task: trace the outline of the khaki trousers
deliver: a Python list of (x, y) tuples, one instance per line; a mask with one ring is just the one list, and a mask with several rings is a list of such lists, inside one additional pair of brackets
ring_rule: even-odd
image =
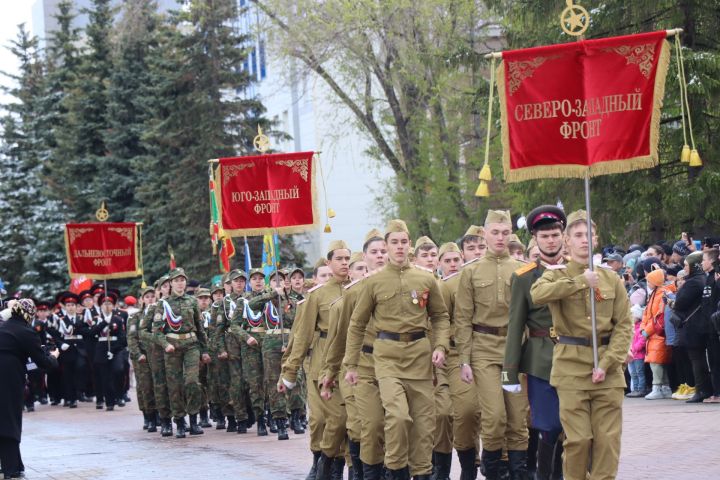
[[(622, 422), (622, 405), (624, 390), (620, 388), (610, 388), (594, 390), (577, 390), (558, 387), (557, 391), (560, 404), (560, 418), (566, 438), (564, 442), (564, 454), (563, 471), (565, 480), (611, 480), (616, 478), (620, 454)], [(587, 472), (590, 458), (592, 458), (592, 466), (589, 478)]]
[(345, 372), (344, 368), (341, 372), (339, 377), (335, 382), (339, 385), (339, 389), (344, 401), (346, 414), (346, 428), (349, 439), (355, 442), (360, 442), (361, 434), (361, 422), (356, 405), (355, 394), (355, 387), (351, 386), (344, 380)]
[(369, 465), (375, 465), (383, 463), (385, 454), (384, 445), (384, 435), (385, 415), (380, 396), (378, 381), (374, 376), (360, 373), (358, 377), (358, 383), (354, 386), (355, 396), (355, 404), (360, 421), (361, 432), (360, 437), (361, 450), (360, 455), (362, 462)]
[(479, 438), (481, 414), (478, 394), (475, 385), (467, 384), (460, 379), (460, 371), (459, 356), (451, 350), (447, 363), (447, 374), (452, 405), (453, 419), (453, 445), (456, 450), (463, 451), (474, 449), (479, 453)]
[(497, 451), (507, 446), (507, 450), (527, 450), (528, 440), (527, 420), (528, 407), (527, 392), (511, 393), (503, 390), (501, 378), (502, 365), (493, 361), (472, 358), (472, 369), (478, 394), (481, 411), (481, 436), (483, 449), (490, 451)]
[(450, 390), (444, 379), (446, 375), (442, 375), (443, 380), (441, 383), (441, 376), (438, 374), (438, 383), (434, 389), (434, 398), (436, 415), (435, 418), (434, 444), (433, 451), (441, 453), (452, 453), (453, 443), (453, 411)]
[(435, 407), (432, 380), (409, 380), (390, 377), (378, 379), (381, 400), (385, 413), (385, 437), (386, 441), (385, 466), (390, 469), (402, 469), (409, 464), (411, 476), (422, 475), (428, 475), (432, 473), (432, 462), (433, 434), (435, 423)]

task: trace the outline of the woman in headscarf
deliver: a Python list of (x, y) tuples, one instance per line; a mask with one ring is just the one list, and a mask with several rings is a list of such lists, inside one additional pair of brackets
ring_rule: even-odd
[(39, 368), (49, 370), (57, 367), (58, 350), (48, 353), (42, 347), (38, 337), (29, 325), (35, 317), (36, 309), (33, 301), (29, 299), (21, 299), (10, 303), (1, 316), (8, 319), (0, 328), (0, 371), (4, 373), (0, 377), (0, 461), (4, 478), (20, 478), (24, 469), (20, 453), (20, 444), (22, 428), (22, 414), (27, 358)]

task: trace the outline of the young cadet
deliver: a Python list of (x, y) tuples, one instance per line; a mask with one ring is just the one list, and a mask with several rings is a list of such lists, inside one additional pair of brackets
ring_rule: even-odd
[(485, 234), (488, 250), (483, 258), (462, 270), (455, 302), (455, 335), (460, 357), (462, 380), (469, 384), (475, 381), (481, 409), (481, 437), (483, 449), (481, 460), (487, 480), (498, 480), (503, 447), (507, 446), (510, 475), (512, 479), (525, 478), (528, 436), (526, 424), (528, 406), (526, 394), (507, 392), (502, 388), (501, 373), (504, 358), (510, 298), (510, 282), (512, 274), (522, 263), (510, 257), (507, 247), (512, 227), (510, 215), (507, 211), (489, 210), (485, 222)]
[(84, 337), (89, 336), (89, 327), (77, 313), (78, 301), (78, 296), (70, 292), (62, 292), (59, 297), (59, 302), (62, 308), (61, 312), (56, 322), (56, 328), (49, 330), (60, 350), (59, 361), (63, 371), (62, 376), (64, 387), (64, 406), (71, 408), (77, 408), (78, 394), (83, 391), (86, 386), (87, 356), (88, 358)]
[(124, 383), (124, 358), (122, 354), (127, 345), (125, 326), (123, 319), (114, 312), (118, 297), (112, 292), (107, 292), (100, 296), (101, 313), (95, 325), (90, 329), (90, 333), (96, 340), (93, 355), (93, 362), (101, 381), (98, 394), (104, 396), (106, 411), (113, 411), (117, 401), (119, 406), (124, 406), (124, 402), (119, 404), (122, 399)]
[(219, 302), (214, 303), (211, 309), (211, 318), (215, 321), (211, 327), (211, 342), (215, 355), (219, 361), (215, 362), (216, 366), (218, 403), (215, 414), (218, 419), (216, 429), (226, 429), (225, 417), (227, 417), (227, 433), (247, 434), (248, 414), (246, 404), (246, 383), (243, 372), (242, 342), (237, 336), (230, 334), (230, 328), (236, 313), (243, 314), (245, 306), (244, 298), (247, 281), (247, 275), (243, 270), (235, 269), (229, 272), (225, 279), (225, 284), (230, 286), (230, 292)]
[[(348, 334), (346, 360), (347, 369), (346, 380), (352, 385), (358, 384), (357, 366), (367, 327), (372, 317), (377, 331), (373, 352), (381, 399), (385, 412), (385, 454), (386, 478), (401, 480), (411, 475), (419, 479), (429, 479), (432, 471), (432, 457), (434, 421), (433, 375), (432, 366), (442, 367), (449, 344), (449, 329), (448, 314), (435, 277), (427, 271), (411, 266), (407, 257), (411, 244), (407, 225), (401, 220), (393, 220), (388, 223), (385, 236), (389, 255), (389, 263), (381, 271), (365, 280), (365, 285), (352, 315)], [(432, 327), (435, 346), (427, 335)]]
[(343, 286), (348, 283), (348, 268), (351, 252), (345, 241), (337, 240), (329, 243), (325, 263), (332, 273), (332, 277), (325, 283), (310, 290), (300, 310), (293, 326), (293, 346), (282, 367), (281, 383), (277, 386), (282, 393), (296, 386), (297, 373), (307, 355), (309, 358), (307, 373), (308, 397), (308, 404), (310, 412), (310, 423), (311, 449), (313, 453), (313, 465), (317, 470), (316, 474), (318, 479), (328, 478), (331, 468), (343, 470), (344, 464), (342, 445), (336, 445), (334, 431), (325, 431), (327, 417), (337, 417), (343, 415), (338, 403), (327, 403), (322, 401), (319, 383), (322, 363), (327, 345), (327, 336), (329, 325), (329, 313), (331, 304), (344, 294)]
[[(520, 391), (519, 372), (527, 375), (527, 391), (530, 407), (532, 428), (540, 432), (540, 442), (537, 451), (537, 467), (536, 480), (548, 480), (562, 477), (562, 471), (553, 472), (554, 458), (560, 458), (562, 449), (557, 440), (562, 429), (559, 416), (559, 405), (556, 391), (549, 383), (554, 343), (551, 313), (547, 306), (534, 304), (530, 296), (530, 289), (548, 268), (562, 262), (562, 247), (566, 216), (562, 210), (552, 205), (543, 205), (532, 210), (527, 217), (527, 226), (540, 253), (539, 259), (521, 267), (513, 273), (509, 323), (503, 371), (503, 388), (510, 391)], [(526, 326), (530, 335), (525, 339)], [(530, 465), (531, 470), (535, 470), (534, 465)]]
[(222, 304), (225, 293), (222, 280), (212, 285), (210, 289), (212, 300), (210, 308), (210, 316), (208, 320), (208, 351), (212, 360), (208, 367), (208, 397), (210, 405), (210, 415), (212, 420), (216, 422), (216, 429), (221, 429), (226, 428), (225, 419), (225, 414), (235, 415), (229, 400), (228, 386), (230, 382), (228, 362), (221, 361), (218, 357), (218, 353), (215, 347), (215, 331), (217, 327), (217, 310)]
[(141, 343), (139, 337), (141, 320), (150, 306), (155, 303), (155, 289), (151, 286), (140, 291), (139, 310), (129, 317), (128, 321), (127, 336), (129, 355), (132, 363), (137, 385), (136, 390), (139, 408), (144, 414), (144, 429), (153, 432), (157, 432), (157, 414), (151, 371), (148, 359), (148, 352)]
[(432, 272), (435, 276), (438, 266), (438, 247), (428, 236), (422, 236), (416, 241), (414, 249), (415, 254), (413, 263)]
[(164, 348), (168, 391), (172, 413), (177, 427), (176, 438), (184, 438), (186, 430), (185, 415), (189, 414), (190, 424), (189, 435), (198, 435), (204, 433), (196, 420), (201, 406), (201, 390), (199, 380), (199, 362), (210, 363), (210, 358), (207, 352), (207, 342), (197, 302), (194, 298), (185, 293), (188, 278), (182, 268), (176, 268), (167, 273), (171, 288), (171, 292), (168, 298), (160, 300), (154, 315), (152, 329), (158, 343)]
[[(480, 410), (478, 395), (474, 386), (461, 381), (459, 355), (455, 340), (455, 322), (454, 317), (455, 301), (460, 279), (460, 271), (475, 262), (487, 252), (483, 227), (471, 226), (460, 241), (462, 248), (459, 255), (457, 246), (453, 249), (452, 244), (445, 250), (441, 250), (441, 268), (449, 273), (444, 275), (441, 290), (450, 315), (451, 330), (450, 347), (445, 369), (449, 384), (453, 418), (453, 446), (456, 450), (461, 468), (461, 480), (474, 480), (477, 475), (476, 458), (479, 452)], [(440, 473), (450, 472), (451, 456), (436, 452), (436, 465)], [(466, 261), (457, 269), (454, 265), (460, 263), (458, 256)]]
[[(570, 255), (570, 263), (560, 268), (549, 268), (533, 285), (530, 292), (533, 303), (542, 305), (547, 304), (551, 312), (558, 343), (554, 348), (550, 382), (557, 390), (560, 408), (560, 418), (565, 436), (563, 473), (566, 480), (613, 479), (617, 476), (622, 426), (622, 405), (626, 383), (622, 366), (630, 346), (632, 331), (632, 320), (629, 301), (621, 278), (612, 270), (600, 268), (593, 272), (587, 268), (590, 254), (588, 234), (595, 236), (597, 232), (588, 232), (586, 211), (579, 210), (568, 215), (564, 239)], [(590, 294), (595, 297), (599, 367), (594, 369), (592, 342)], [(587, 477), (591, 458), (592, 464)]]
[[(200, 426), (204, 428), (208, 428), (212, 427), (209, 421), (208, 411), (209, 393), (209, 385), (208, 381), (209, 373), (209, 364), (200, 362), (199, 378), (201, 386), (201, 407), (199, 412), (200, 420)], [(194, 296), (198, 304), (201, 315), (202, 325), (205, 332), (205, 336), (209, 339), (209, 326), (211, 322), (211, 318), (210, 309), (212, 301), (212, 295), (210, 290), (199, 286), (195, 291)], [(210, 347), (208, 344), (208, 354), (212, 356), (210, 352)]]

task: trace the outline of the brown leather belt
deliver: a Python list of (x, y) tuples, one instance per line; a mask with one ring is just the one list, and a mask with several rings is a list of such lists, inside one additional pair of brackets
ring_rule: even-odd
[(475, 332), (488, 334), (498, 336), (507, 336), (507, 327), (493, 327), (481, 324), (473, 324), (472, 327)]
[(368, 354), (373, 354), (374, 348), (373, 346), (363, 345), (361, 349), (362, 352)]
[(322, 338), (326, 338), (328, 335), (328, 333), (329, 332), (320, 330), (319, 337)]
[[(558, 343), (562, 344), (591, 347), (592, 345), (592, 338), (586, 337), (573, 337), (569, 336), (559, 335), (557, 339)], [(610, 341), (610, 336), (604, 336), (598, 338), (599, 345), (608, 345)]]
[(383, 339), (396, 341), (401, 342), (410, 342), (418, 340), (426, 337), (425, 331), (420, 331), (404, 333), (398, 333), (382, 331), (377, 332), (377, 339)]
[(530, 329), (529, 332), (529, 336), (532, 337), (549, 337), (551, 336), (549, 327), (548, 329)]

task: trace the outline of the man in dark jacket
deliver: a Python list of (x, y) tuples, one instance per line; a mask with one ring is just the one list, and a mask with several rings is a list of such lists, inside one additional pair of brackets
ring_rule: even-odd
[(31, 299), (22, 299), (10, 304), (10, 318), (0, 328), (0, 369), (3, 373), (0, 377), (0, 461), (5, 478), (20, 478), (24, 469), (19, 448), (22, 429), (22, 415), (26, 368), (28, 358), (39, 368), (47, 369), (56, 368), (58, 351), (47, 354), (42, 348), (37, 335), (29, 326), (35, 315), (35, 306)]

